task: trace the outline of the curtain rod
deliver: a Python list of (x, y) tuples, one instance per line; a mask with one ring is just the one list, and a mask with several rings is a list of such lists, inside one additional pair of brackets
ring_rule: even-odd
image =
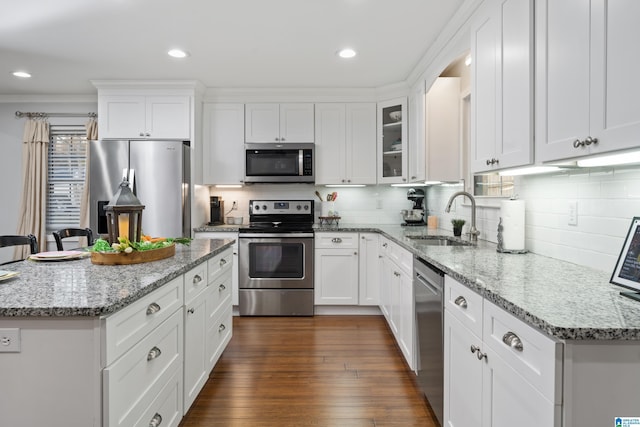
[(31, 118), (61, 117), (89, 117), (96, 118), (98, 114), (94, 112), (84, 113), (57, 113), (35, 112), (27, 112), (15, 111), (15, 117), (18, 118), (26, 117)]

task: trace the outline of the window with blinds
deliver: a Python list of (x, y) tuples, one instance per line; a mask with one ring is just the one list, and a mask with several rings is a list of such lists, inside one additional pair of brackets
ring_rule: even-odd
[(82, 196), (84, 190), (87, 159), (87, 145), (86, 132), (83, 126), (52, 126), (50, 128), (50, 141), (48, 153), (48, 183), (47, 214), (46, 227), (49, 232), (68, 227), (79, 227)]

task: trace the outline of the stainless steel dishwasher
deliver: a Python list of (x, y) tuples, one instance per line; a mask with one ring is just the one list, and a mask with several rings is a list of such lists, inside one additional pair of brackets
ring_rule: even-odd
[(443, 336), (443, 297), (444, 273), (417, 257), (414, 260), (414, 285), (416, 328), (416, 340), (417, 380), (420, 388), (426, 397), (441, 426), (443, 415), (443, 377), (444, 373)]

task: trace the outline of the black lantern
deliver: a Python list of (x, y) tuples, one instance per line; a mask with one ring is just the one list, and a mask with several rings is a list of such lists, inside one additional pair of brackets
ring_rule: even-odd
[(112, 200), (105, 206), (105, 210), (107, 221), (108, 239), (110, 244), (118, 243), (118, 237), (126, 237), (132, 242), (136, 242), (140, 241), (141, 235), (142, 211), (145, 207), (132, 192), (129, 186), (129, 182), (124, 178)]

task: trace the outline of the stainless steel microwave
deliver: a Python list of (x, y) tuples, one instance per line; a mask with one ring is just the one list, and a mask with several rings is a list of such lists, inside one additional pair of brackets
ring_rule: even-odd
[(245, 183), (315, 183), (314, 164), (314, 143), (245, 143)]

